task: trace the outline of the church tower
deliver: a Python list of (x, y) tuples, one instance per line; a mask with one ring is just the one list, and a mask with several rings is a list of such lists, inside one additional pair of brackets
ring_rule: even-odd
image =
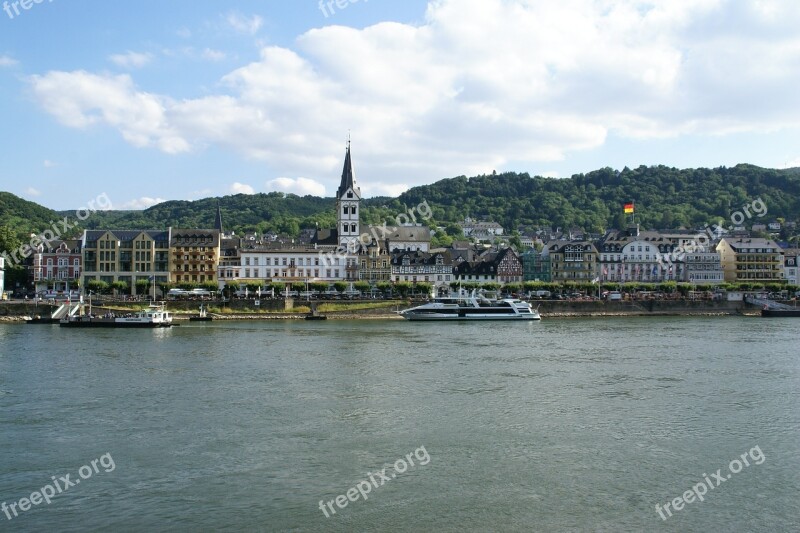
[(345, 247), (350, 251), (355, 251), (359, 245), (360, 227), (359, 221), (361, 193), (360, 189), (356, 184), (351, 155), (349, 138), (347, 148), (341, 180), (337, 193), (337, 217), (338, 243), (341, 247)]

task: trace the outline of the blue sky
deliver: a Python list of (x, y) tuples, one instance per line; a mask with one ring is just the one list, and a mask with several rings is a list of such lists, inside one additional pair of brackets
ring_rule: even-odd
[(114, 2), (63, 0), (0, 3), (0, 142), (0, 188), (55, 209), (78, 208), (105, 191), (115, 208), (143, 208), (159, 201), (280, 190), (302, 194), (332, 195), (338, 183), (347, 135), (350, 130), (357, 178), (365, 195), (396, 195), (407, 188), (448, 177), (508, 170), (563, 177), (600, 168), (662, 164), (679, 167), (734, 165), (743, 162), (777, 168), (800, 165), (800, 109), (796, 95), (800, 84), (800, 4), (791, 0), (560, 0), (373, 0), (305, 1), (160, 1)]

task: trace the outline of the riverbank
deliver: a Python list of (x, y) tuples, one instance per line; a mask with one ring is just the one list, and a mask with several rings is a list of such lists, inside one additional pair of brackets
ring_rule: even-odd
[[(531, 302), (537, 307), (543, 319), (556, 318), (600, 317), (683, 316), (760, 316), (760, 308), (740, 302), (693, 300), (657, 301), (556, 301), (544, 300)], [(384, 302), (367, 301), (363, 302), (337, 302), (333, 310), (327, 310), (324, 303), (319, 304), (319, 313), (333, 320), (402, 319), (398, 311), (423, 302)], [(215, 313), (213, 304), (209, 309), (209, 315), (215, 320), (304, 320), (309, 310), (306, 306), (287, 309), (253, 310), (240, 304), (232, 308), (226, 307)], [(0, 305), (0, 322), (24, 322), (24, 317), (47, 316), (57, 307), (18, 302), (5, 302)], [(176, 321), (188, 321), (191, 316), (196, 316), (196, 311), (182, 303), (170, 303), (168, 308)], [(114, 311), (134, 311), (142, 306), (115, 303), (107, 306), (94, 306), (97, 312)]]

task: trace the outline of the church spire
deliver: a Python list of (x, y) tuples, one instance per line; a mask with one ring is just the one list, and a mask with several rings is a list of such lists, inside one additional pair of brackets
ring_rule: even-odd
[(218, 201), (216, 217), (215, 218), (214, 229), (218, 230), (221, 234), (223, 230), (222, 225), (222, 219), (221, 208), (219, 203)]
[(337, 192), (337, 198), (341, 199), (350, 188), (360, 197), (360, 188), (358, 188), (356, 184), (355, 175), (352, 162), (350, 144), (350, 139), (348, 134), (348, 139), (346, 153), (340, 186)]

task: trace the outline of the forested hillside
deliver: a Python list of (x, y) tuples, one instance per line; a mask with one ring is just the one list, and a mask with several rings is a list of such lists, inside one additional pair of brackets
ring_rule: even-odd
[[(778, 170), (761, 168), (750, 165), (738, 165), (732, 168), (698, 169), (679, 169), (662, 166), (617, 170), (607, 168), (563, 179), (536, 177), (515, 173), (444, 179), (430, 185), (412, 188), (397, 198), (370, 198), (363, 203), (362, 218), (366, 223), (381, 223), (424, 201), (433, 208), (434, 216), (429, 222), (445, 226), (460, 221), (466, 216), (497, 221), (509, 230), (522, 226), (578, 227), (595, 232), (624, 225), (623, 202), (635, 201), (636, 216), (643, 228), (660, 229), (697, 226), (723, 218), (727, 221), (731, 214), (760, 197), (768, 208), (767, 219), (797, 220), (800, 216), (800, 169)], [(304, 228), (333, 227), (335, 223), (334, 199), (272, 192), (268, 194), (237, 195), (191, 201), (169, 201), (142, 211), (106, 211), (94, 213), (83, 225), (89, 228), (142, 229), (212, 227), (218, 204), (222, 210), (225, 230), (271, 232), (294, 235)], [(21, 237), (46, 229), (60, 214), (7, 193), (0, 193), (0, 223)], [(63, 212), (61, 217), (75, 213)]]
[(545, 178), (513, 173), (446, 179), (427, 186), (413, 188), (400, 196), (400, 202), (411, 205), (426, 199), (434, 208), (437, 220), (452, 221), (461, 219), (465, 216), (482, 217), (500, 222), (505, 228), (515, 228), (521, 225), (539, 225), (565, 228), (575, 226), (598, 232), (625, 224), (621, 204), (631, 200), (635, 202), (637, 220), (643, 227), (664, 229), (696, 226), (722, 218), (728, 220), (732, 212), (760, 197), (767, 205), (768, 213), (765, 218), (795, 220), (800, 217), (800, 169), (781, 170), (765, 169), (749, 165), (739, 165), (733, 168), (697, 169), (678, 169), (662, 166), (617, 170), (607, 168), (565, 179)]

